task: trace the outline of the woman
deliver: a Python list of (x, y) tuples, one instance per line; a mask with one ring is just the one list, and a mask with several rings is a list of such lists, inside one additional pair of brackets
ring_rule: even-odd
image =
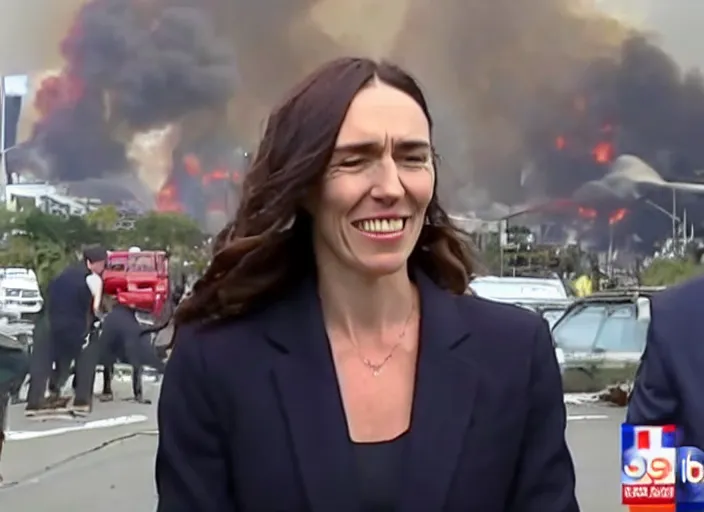
[(413, 79), (395, 66), (348, 58), (329, 63), (312, 74), (273, 112), (243, 188), (242, 202), (234, 223), (217, 238), (214, 259), (189, 299), (179, 307), (174, 348), (164, 379), (159, 408), (159, 444), (156, 468), (160, 512), (357, 512), (384, 511), (415, 512), (576, 512), (574, 470), (564, 437), (565, 417), (560, 376), (547, 326), (535, 313), (463, 294), (473, 269), (471, 253), (437, 201), (431, 121), (425, 99)]

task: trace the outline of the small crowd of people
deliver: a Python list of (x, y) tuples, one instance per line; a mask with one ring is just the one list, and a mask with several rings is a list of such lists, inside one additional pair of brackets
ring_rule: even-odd
[[(0, 381), (0, 459), (7, 425), (7, 408), (10, 396), (17, 396), (22, 385), (29, 379), (25, 416), (31, 417), (65, 413), (81, 416), (89, 414), (92, 410), (95, 378), (98, 365), (103, 365), (103, 391), (96, 397), (105, 403), (114, 399), (112, 386), (115, 364), (121, 362), (132, 366), (132, 390), (134, 402), (151, 403), (144, 395), (142, 380), (144, 367), (152, 367), (160, 376), (165, 370), (164, 354), (158, 354), (151, 342), (152, 335), (166, 328), (182, 292), (177, 290), (171, 292), (158, 320), (150, 327), (139, 322), (137, 305), (118, 292), (116, 296), (104, 296), (102, 275), (107, 259), (107, 249), (95, 245), (84, 250), (82, 260), (69, 266), (52, 279), (47, 289), (44, 307), (35, 325), (31, 351), (21, 342), (8, 337), (0, 337)], [(72, 393), (63, 392), (72, 377)]]

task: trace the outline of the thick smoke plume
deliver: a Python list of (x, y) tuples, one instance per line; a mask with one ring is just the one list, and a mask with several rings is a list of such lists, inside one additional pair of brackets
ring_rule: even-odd
[(701, 143), (704, 132), (704, 81), (699, 71), (682, 72), (672, 58), (645, 37), (635, 35), (624, 42), (617, 56), (592, 62), (584, 71), (574, 87), (552, 98), (551, 102), (538, 103), (540, 110), (532, 115), (525, 131), (529, 155), (543, 171), (543, 181), (548, 191), (553, 194), (568, 194), (585, 181), (603, 176), (614, 157), (623, 153), (636, 155), (658, 170), (665, 178), (686, 180), (694, 178), (695, 171), (704, 169), (704, 148)]
[(663, 172), (689, 173), (704, 166), (701, 138), (704, 122), (704, 89), (697, 75), (682, 76), (672, 60), (648, 40), (633, 35), (621, 22), (586, 8), (577, 0), (533, 0), (525, 3), (508, 0), (445, 0), (441, 5), (430, 0), (256, 0), (91, 0), (82, 11), (62, 50), (67, 62), (55, 113), (44, 116), (35, 133), (55, 157), (54, 175), (64, 178), (94, 176), (125, 168), (124, 142), (133, 132), (192, 117), (195, 121), (184, 123), (184, 138), (191, 132), (226, 138), (231, 146), (252, 147), (260, 136), (263, 116), (293, 81), (322, 61), (343, 54), (362, 54), (392, 59), (412, 70), (426, 87), (436, 119), (438, 148), (445, 161), (440, 182), (453, 208), (469, 209), (476, 188), (486, 189), (493, 200), (510, 202), (522, 200), (530, 192), (567, 196), (581, 183), (602, 176), (611, 158), (624, 151), (641, 157)]
[(35, 99), (41, 115), (34, 136), (51, 160), (52, 176), (64, 180), (74, 180), (127, 169), (125, 142), (135, 132), (144, 131), (172, 123), (195, 111), (215, 109), (227, 103), (232, 94), (235, 81), (233, 56), (227, 45), (217, 38), (206, 12), (186, 7), (162, 7), (135, 0), (91, 0), (80, 10), (60, 48), (66, 61), (61, 76), (46, 80)]

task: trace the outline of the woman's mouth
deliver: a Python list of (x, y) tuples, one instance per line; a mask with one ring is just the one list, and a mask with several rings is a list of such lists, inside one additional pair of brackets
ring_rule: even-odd
[(352, 222), (352, 224), (357, 230), (370, 237), (387, 239), (392, 238), (396, 238), (402, 235), (408, 218), (398, 218), (366, 219)]

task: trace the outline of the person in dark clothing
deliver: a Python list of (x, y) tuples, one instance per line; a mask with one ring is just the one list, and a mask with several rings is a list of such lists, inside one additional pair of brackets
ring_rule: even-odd
[[(103, 392), (100, 398), (103, 401), (110, 401), (113, 397), (111, 384), (114, 364), (118, 361), (122, 361), (132, 366), (132, 385), (134, 399), (140, 403), (152, 403), (144, 397), (142, 382), (142, 373), (144, 365), (155, 368), (160, 374), (164, 372), (165, 366), (162, 360), (158, 358), (152, 347), (148, 337), (142, 333), (142, 328), (136, 317), (136, 306), (125, 301), (122, 295), (118, 294), (117, 302), (111, 309), (102, 322), (102, 330), (96, 345), (89, 345), (85, 352), (87, 356), (81, 363), (93, 369), (93, 378), (97, 363), (102, 362), (103, 366)], [(76, 400), (88, 400), (92, 393), (92, 378), (84, 382), (82, 377), (78, 380), (76, 392)]]
[[(70, 376), (74, 362), (77, 362), (86, 343), (86, 338), (92, 325), (99, 316), (102, 298), (102, 275), (107, 257), (107, 252), (103, 247), (96, 246), (85, 249), (83, 256), (83, 261), (68, 267), (51, 281), (48, 288), (46, 305), (35, 336), (32, 357), (30, 384), (26, 414), (32, 416), (44, 410), (55, 411), (65, 408), (70, 398), (61, 397), (61, 390)], [(72, 408), (75, 412), (90, 411), (90, 404), (76, 399)], [(87, 365), (76, 365), (78, 383), (82, 379), (79, 370), (85, 370)], [(50, 395), (48, 401), (44, 396), (48, 379)]]
[[(29, 357), (24, 344), (9, 337), (2, 336), (0, 339), (0, 460), (2, 457), (2, 452), (5, 439), (5, 434), (7, 427), (7, 415), (10, 398), (15, 388), (20, 387), (29, 370)], [(2, 482), (2, 477), (0, 474), (0, 482)]]
[(170, 293), (166, 301), (161, 314), (154, 324), (142, 330), (143, 335), (150, 336), (155, 335), (155, 339), (154, 346), (159, 357), (163, 359), (167, 358), (167, 352), (171, 347), (171, 343), (173, 336), (173, 315), (184, 294), (185, 288), (185, 284), (174, 288)]

